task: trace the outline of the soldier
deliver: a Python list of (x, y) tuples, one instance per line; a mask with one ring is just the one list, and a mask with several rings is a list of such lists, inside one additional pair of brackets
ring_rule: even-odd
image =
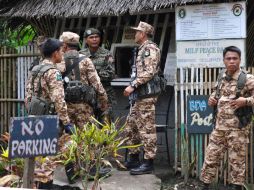
[[(68, 110), (68, 114), (71, 121), (78, 127), (82, 127), (90, 121), (94, 113), (94, 109), (95, 105), (99, 108), (101, 112), (105, 112), (108, 108), (108, 100), (106, 92), (101, 84), (100, 79), (92, 62), (91, 59), (83, 55), (79, 54), (78, 50), (79, 46), (79, 41), (80, 37), (78, 34), (71, 32), (63, 32), (59, 39), (64, 43), (62, 49), (64, 53), (65, 69), (61, 68), (66, 72), (63, 73), (64, 81), (66, 82), (65, 87), (65, 98), (67, 102)], [(68, 163), (65, 167), (66, 172), (69, 182), (74, 183), (73, 176), (75, 168), (73, 163)], [(106, 175), (111, 170), (107, 168), (100, 168), (99, 173), (102, 176)], [(94, 176), (96, 171), (95, 167), (90, 170), (90, 175)], [(98, 100), (98, 104), (96, 103)]]
[[(129, 139), (127, 143), (129, 145), (138, 144), (142, 143), (144, 146), (144, 159), (143, 163), (139, 164), (139, 149), (130, 149), (130, 158), (126, 165), (127, 169), (131, 169), (129, 174), (136, 175), (151, 173), (153, 170), (153, 161), (155, 157), (157, 148), (156, 143), (157, 139), (155, 123), (155, 104), (157, 101), (157, 94), (151, 94), (141, 93), (142, 89), (147, 87), (148, 82), (153, 80), (155, 76), (159, 71), (160, 55), (161, 57), (160, 50), (157, 45), (153, 42), (148, 39), (154, 35), (154, 28), (150, 25), (144, 22), (140, 22), (138, 27), (132, 27), (132, 29), (136, 30), (135, 38), (135, 42), (140, 45), (138, 49), (138, 54), (136, 60), (136, 71), (132, 72), (132, 76), (135, 75), (131, 83), (124, 91), (124, 96), (129, 96), (137, 92), (137, 98), (132, 106), (131, 104), (130, 112), (127, 118), (126, 132)], [(155, 89), (151, 89), (152, 92)]]
[[(249, 142), (248, 135), (249, 128), (248, 125), (251, 119), (252, 110), (251, 106), (254, 106), (254, 76), (246, 73), (240, 69), (241, 55), (240, 49), (234, 46), (229, 46), (224, 49), (223, 54), (223, 60), (226, 68), (219, 76), (214, 91), (210, 96), (208, 102), (209, 106), (217, 107), (217, 110), (215, 128), (211, 134), (209, 144), (206, 150), (204, 163), (201, 172), (200, 180), (204, 182), (202, 190), (207, 190), (212, 182), (216, 175), (219, 164), (223, 157), (225, 151), (228, 150), (229, 156), (230, 176), (230, 180), (229, 182), (232, 190), (242, 189), (243, 184), (245, 181), (245, 160), (247, 143)], [(242, 112), (247, 108), (251, 109), (244, 116), (238, 117), (238, 113)], [(250, 113), (249, 121), (245, 120)]]
[(85, 49), (80, 51), (80, 53), (91, 59), (96, 69), (101, 81), (103, 86), (107, 93), (109, 101), (109, 109), (111, 113), (109, 113), (112, 117), (112, 106), (116, 104), (116, 98), (114, 90), (111, 85), (110, 83), (115, 77), (115, 69), (113, 57), (110, 52), (106, 49), (100, 47), (101, 39), (101, 33), (98, 29), (92, 28), (86, 30), (84, 34), (85, 42), (87, 46)]
[[(96, 101), (96, 93), (98, 97), (99, 109), (103, 112), (108, 109), (108, 100), (107, 95), (100, 81), (100, 79), (92, 62), (90, 58), (82, 55), (77, 51), (79, 47), (79, 35), (75, 33), (71, 32), (64, 32), (60, 37), (60, 41), (62, 41), (63, 45), (62, 49), (64, 53), (65, 68), (65, 72), (63, 73), (64, 81), (66, 76), (70, 81), (67, 82), (65, 90), (66, 98), (68, 109), (68, 113), (71, 120), (76, 126), (81, 127), (91, 120), (90, 119), (94, 112), (94, 108)], [(91, 92), (95, 90), (97, 92), (92, 94)], [(85, 93), (80, 94), (81, 90)]]
[[(27, 82), (26, 89), (25, 104), (29, 115), (45, 115), (57, 113), (61, 122), (63, 123), (66, 134), (72, 134), (73, 126), (70, 122), (67, 111), (67, 107), (66, 103), (64, 99), (64, 91), (61, 73), (56, 69), (55, 64), (61, 62), (62, 56), (61, 47), (62, 43), (58, 40), (49, 38), (44, 43), (42, 47), (42, 51), (44, 58), (41, 64), (34, 66), (31, 72), (31, 74)], [(36, 161), (35, 175), (35, 179), (39, 179), (38, 181), (42, 180), (40, 184), (40, 188), (43, 188), (48, 185), (52, 184), (53, 176), (53, 172), (56, 165), (52, 162), (50, 158), (46, 157), (45, 159), (46, 161), (43, 166), (39, 165)], [(43, 180), (42, 177), (41, 173), (43, 174), (47, 173), (47, 176)]]

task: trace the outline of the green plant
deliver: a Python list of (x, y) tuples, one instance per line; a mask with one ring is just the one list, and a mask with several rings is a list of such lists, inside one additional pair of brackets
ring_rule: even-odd
[[(109, 123), (101, 123), (93, 118), (94, 122), (86, 124), (83, 128), (75, 128), (75, 132), (71, 137), (71, 142), (67, 143), (65, 151), (61, 155), (64, 161), (64, 165), (75, 162), (77, 166), (77, 173), (82, 179), (82, 184), (85, 190), (88, 188), (88, 179), (92, 177), (94, 180), (92, 190), (99, 188), (99, 183), (102, 178), (100, 178), (99, 173), (100, 168), (104, 165), (112, 167), (111, 163), (105, 158), (111, 157), (115, 159), (118, 164), (121, 162), (116, 158), (120, 157), (118, 150), (126, 148), (132, 148), (137, 147), (142, 145), (122, 146), (127, 139), (122, 134), (124, 126), (118, 127), (119, 120)], [(90, 170), (94, 167), (96, 167), (96, 172), (95, 176), (90, 176)]]

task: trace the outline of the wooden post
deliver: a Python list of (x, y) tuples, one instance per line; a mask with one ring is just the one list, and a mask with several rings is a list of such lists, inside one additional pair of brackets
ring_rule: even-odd
[(24, 168), (23, 179), (23, 187), (26, 188), (33, 188), (34, 178), (34, 173), (35, 161), (35, 157), (30, 157), (32, 158), (25, 158)]

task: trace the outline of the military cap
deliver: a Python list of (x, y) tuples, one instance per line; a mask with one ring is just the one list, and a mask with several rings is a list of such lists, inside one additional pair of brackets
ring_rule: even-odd
[(71, 32), (63, 32), (59, 39), (60, 41), (68, 44), (79, 44), (79, 42), (80, 36), (78, 34)]
[(35, 40), (37, 46), (40, 47), (41, 47), (41, 46), (47, 39), (47, 37), (45, 36), (38, 36)]
[(153, 26), (152, 26), (149, 24), (145, 22), (140, 22), (138, 26), (139, 27), (131, 27), (132, 29), (145, 32), (145, 33), (153, 36), (154, 34), (154, 30)]
[(50, 57), (55, 51), (59, 50), (62, 45), (62, 42), (57, 39), (51, 38), (48, 39), (43, 43), (42, 48), (42, 54), (46, 57)]
[(101, 36), (101, 32), (97, 29), (93, 28), (91, 28), (87, 29), (84, 33), (84, 38), (86, 38), (91, 35), (97, 34), (97, 35)]

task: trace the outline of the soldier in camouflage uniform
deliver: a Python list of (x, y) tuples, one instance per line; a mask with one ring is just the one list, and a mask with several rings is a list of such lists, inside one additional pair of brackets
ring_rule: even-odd
[[(87, 48), (84, 48), (86, 49), (80, 51), (80, 53), (91, 59), (96, 69), (101, 81), (103, 86), (107, 93), (109, 101), (109, 109), (111, 113), (112, 111), (112, 105), (116, 105), (116, 98), (114, 90), (110, 83), (115, 77), (115, 69), (113, 57), (110, 52), (106, 49), (100, 47), (101, 39), (101, 35), (100, 31), (94, 28), (90, 28), (85, 31), (84, 35), (85, 41)], [(112, 113), (109, 114), (112, 115)]]
[[(127, 143), (129, 145), (139, 144), (142, 143), (144, 147), (144, 159), (143, 163), (139, 164), (139, 149), (130, 149), (130, 158), (126, 165), (127, 168), (130, 169), (130, 174), (134, 175), (138, 175), (147, 173), (151, 173), (153, 170), (153, 161), (156, 155), (156, 151), (157, 149), (156, 145), (157, 139), (155, 123), (155, 104), (157, 101), (157, 95), (155, 95), (145, 98), (138, 98), (135, 102), (131, 107), (130, 112), (127, 118), (126, 132), (129, 139)], [(150, 25), (144, 22), (140, 22), (138, 27), (133, 27), (134, 31), (136, 29), (135, 42), (140, 45), (138, 49), (138, 54), (136, 60), (136, 78), (131, 83), (124, 91), (124, 96), (130, 96), (134, 91), (139, 89), (141, 85), (145, 84), (152, 79), (159, 70), (160, 57), (161, 55), (160, 50), (157, 45), (153, 42), (148, 39), (153, 36), (154, 32), (154, 28)]]
[(222, 76), (221, 80), (217, 82), (214, 92), (210, 96), (208, 102), (209, 106), (217, 106), (216, 125), (210, 137), (210, 141), (205, 154), (205, 158), (200, 178), (204, 182), (202, 190), (206, 190), (209, 189), (209, 185), (213, 180), (215, 178), (217, 169), (223, 157), (225, 151), (228, 150), (230, 173), (230, 177), (229, 182), (232, 190), (240, 190), (245, 180), (245, 160), (247, 144), (249, 142), (248, 135), (249, 127), (247, 126), (240, 128), (239, 125), (239, 120), (235, 113), (236, 110), (242, 107), (254, 105), (254, 76), (249, 74), (246, 75), (246, 81), (239, 97), (237, 97), (237, 86), (239, 77), (242, 72), (240, 68), (241, 54), (241, 50), (234, 46), (230, 46), (225, 48), (223, 52), (223, 58), (226, 69)]
[[(91, 59), (80, 54), (77, 50), (79, 46), (79, 35), (75, 33), (71, 32), (64, 32), (60, 37), (60, 41), (62, 41), (63, 45), (62, 49), (64, 53), (65, 60), (69, 59), (78, 58), (80, 62), (76, 65), (79, 70), (80, 80), (82, 84), (90, 86), (94, 88), (97, 93), (98, 100), (99, 104), (99, 109), (103, 112), (108, 109), (108, 100), (107, 95), (100, 81), (100, 79), (92, 62)], [(94, 108), (88, 103), (81, 100), (75, 103), (67, 101), (68, 110), (68, 114), (71, 120), (76, 126), (81, 127), (91, 120), (90, 119), (94, 112)], [(71, 81), (77, 80), (76, 78), (75, 67), (69, 72), (68, 76)], [(64, 63), (67, 64), (72, 64), (70, 63)], [(66, 71), (66, 67), (64, 70)]]
[[(42, 51), (44, 58), (40, 65), (35, 66), (32, 70), (32, 73), (29, 78), (27, 82), (26, 89), (25, 104), (28, 111), (30, 110), (33, 96), (37, 96), (43, 98), (48, 102), (53, 102), (56, 112), (58, 115), (61, 122), (63, 123), (66, 134), (71, 134), (73, 130), (73, 126), (70, 121), (67, 111), (67, 107), (66, 103), (64, 99), (64, 91), (62, 79), (62, 76), (58, 69), (56, 69), (55, 64), (61, 62), (62, 56), (61, 47), (62, 43), (58, 40), (49, 38), (45, 41), (42, 47)], [(35, 169), (35, 181), (41, 182), (38, 188), (43, 188), (48, 187), (49, 184), (52, 184), (53, 176), (53, 172), (57, 165), (53, 162), (52, 157), (47, 157), (43, 159), (37, 159)], [(35, 76), (33, 75), (37, 70), (38, 68), (42, 69), (46, 67), (51, 67), (42, 74), (41, 79), (39, 73)], [(41, 91), (39, 89), (41, 85)], [(43, 162), (39, 161), (43, 160)], [(38, 94), (41, 93), (41, 95)]]

